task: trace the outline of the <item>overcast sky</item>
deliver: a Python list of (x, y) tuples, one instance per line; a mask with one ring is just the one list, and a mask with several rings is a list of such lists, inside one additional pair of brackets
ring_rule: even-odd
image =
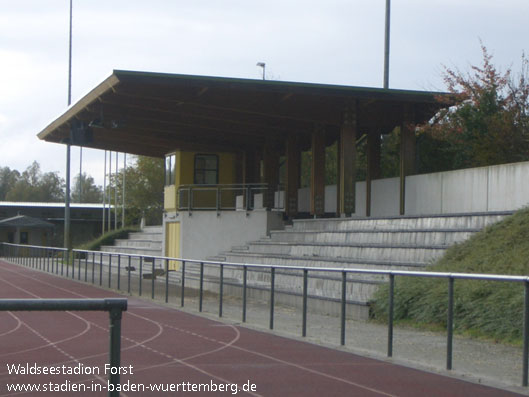
[[(385, 0), (259, 0), (73, 0), (73, 80), (72, 99), (74, 103), (117, 69), (261, 79), (261, 70), (255, 63), (266, 62), (267, 76), (276, 80), (378, 87), (383, 85), (383, 66)], [(45, 171), (59, 171), (64, 177), (65, 149), (63, 145), (41, 142), (35, 135), (65, 110), (67, 105), (69, 0), (0, 0), (0, 165), (22, 171), (36, 159)], [(464, 70), (481, 61), (480, 39), (494, 57), (494, 63), (504, 70), (510, 67), (518, 71), (522, 52), (529, 53), (529, 0), (392, 0), (391, 16), (390, 88), (426, 90), (445, 90), (442, 80), (443, 65)], [(84, 149), (82, 167), (102, 185), (103, 152)], [(72, 148), (72, 167), (79, 172), (79, 148)]]

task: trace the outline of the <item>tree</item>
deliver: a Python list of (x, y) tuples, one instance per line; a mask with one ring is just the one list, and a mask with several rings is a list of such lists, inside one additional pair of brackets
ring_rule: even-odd
[(502, 74), (492, 63), (492, 56), (482, 44), (483, 61), (481, 66), (471, 66), (471, 73), (464, 73), (459, 70), (445, 68), (444, 79), (448, 89), (449, 95), (438, 99), (447, 106), (437, 114), (434, 119), (419, 128), (418, 135), (425, 134), (431, 139), (440, 143), (440, 148), (437, 152), (437, 156), (444, 156), (443, 164), (453, 169), (482, 166), (529, 160), (529, 64), (527, 58), (522, 54), (522, 68), (518, 78), (513, 78), (510, 68)]
[[(102, 197), (103, 193), (101, 187), (95, 185), (93, 177), (90, 176), (85, 173), (84, 172), (81, 176), (77, 175), (74, 180), (74, 184), (73, 188), (71, 192), (71, 201), (77, 203), (81, 202), (88, 203), (102, 203)], [(82, 188), (80, 191), (80, 187)]]
[[(134, 157), (134, 163), (126, 169), (126, 181), (125, 192), (127, 224), (139, 223), (140, 218), (145, 217), (147, 224), (161, 224), (163, 211), (164, 189), (164, 159), (141, 156)], [(122, 204), (123, 190), (123, 170), (116, 176), (112, 176), (112, 186), (109, 190), (113, 191), (115, 186), (118, 190), (118, 206)]]
[(11, 177), (16, 179), (4, 196), (7, 201), (46, 202), (59, 202), (64, 200), (64, 180), (58, 176), (58, 172), (52, 172), (42, 173), (38, 162), (34, 161), (22, 174), (16, 177), (16, 174), (11, 173)]
[(12, 170), (8, 167), (2, 167), (0, 170), (0, 201), (5, 201), (7, 194), (13, 187), (17, 181), (20, 177), (20, 173), (16, 170)]

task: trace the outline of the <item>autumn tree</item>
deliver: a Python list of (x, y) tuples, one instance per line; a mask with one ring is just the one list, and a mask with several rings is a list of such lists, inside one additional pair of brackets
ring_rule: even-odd
[[(442, 158), (443, 166), (453, 169), (491, 165), (529, 160), (529, 62), (523, 54), (521, 72), (515, 77), (511, 69), (501, 73), (492, 63), (492, 56), (482, 44), (483, 61), (481, 66), (472, 66), (470, 72), (465, 73), (457, 69), (445, 68), (444, 78), (449, 94), (438, 99), (446, 106), (431, 121), (418, 129), (418, 137), (426, 136), (422, 139), (437, 149), (431, 155)], [(426, 160), (424, 166), (429, 167)]]

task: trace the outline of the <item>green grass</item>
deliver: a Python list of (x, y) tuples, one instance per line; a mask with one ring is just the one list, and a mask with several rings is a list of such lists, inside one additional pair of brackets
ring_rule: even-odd
[[(469, 280), (456, 280), (454, 288), (454, 329), (457, 333), (520, 345), (523, 331), (523, 285), (519, 283), (473, 281)], [(433, 265), (426, 270), (430, 271), (522, 275), (529, 275), (529, 207), (476, 234), (466, 242), (453, 246)], [(409, 277), (397, 277), (395, 287), (395, 303), (394, 312), (396, 321), (425, 327), (446, 327), (448, 284), (447, 279), (432, 279)], [(388, 298), (388, 287), (383, 287), (376, 293), (372, 308), (373, 318), (383, 321), (387, 320)]]
[(126, 239), (129, 233), (136, 232), (140, 230), (137, 228), (128, 227), (130, 228), (124, 228), (113, 231), (108, 232), (101, 236), (76, 248), (78, 249), (89, 250), (98, 250), (104, 245), (113, 245), (116, 239)]

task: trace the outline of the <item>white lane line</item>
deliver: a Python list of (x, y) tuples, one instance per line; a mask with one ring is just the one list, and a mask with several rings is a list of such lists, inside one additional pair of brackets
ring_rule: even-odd
[[(199, 368), (182, 360), (159, 351), (142, 344), (141, 343), (140, 347), (170, 359), (171, 361), (163, 364), (152, 366), (152, 367), (167, 366), (173, 363), (180, 363), (203, 374), (219, 380), (225, 383), (233, 383), (233, 382)], [(25, 275), (15, 271), (11, 271), (14, 273), (24, 277), (32, 279), (38, 282), (80, 297), (89, 298), (86, 296), (78, 293), (43, 281), (33, 277)], [(139, 318), (156, 324), (163, 329), (163, 327), (160, 322), (141, 316), (131, 312), (127, 312), (127, 314), (135, 316)], [(230, 343), (224, 343), (218, 341), (216, 342), (224, 345), (221, 350), (220, 348), (214, 349), (210, 352), (203, 352), (196, 356), (201, 356), (222, 350), (230, 346)], [(262, 397), (261, 395), (248, 391), (247, 393), (257, 397)], [(238, 329), (236, 339), (237, 341), (240, 336)], [(185, 359), (188, 360), (194, 357), (192, 356)], [(150, 369), (150, 366), (144, 369)], [(199, 336), (196, 333), (195, 336)], [(235, 343), (235, 341), (231, 342), (231, 343)]]

